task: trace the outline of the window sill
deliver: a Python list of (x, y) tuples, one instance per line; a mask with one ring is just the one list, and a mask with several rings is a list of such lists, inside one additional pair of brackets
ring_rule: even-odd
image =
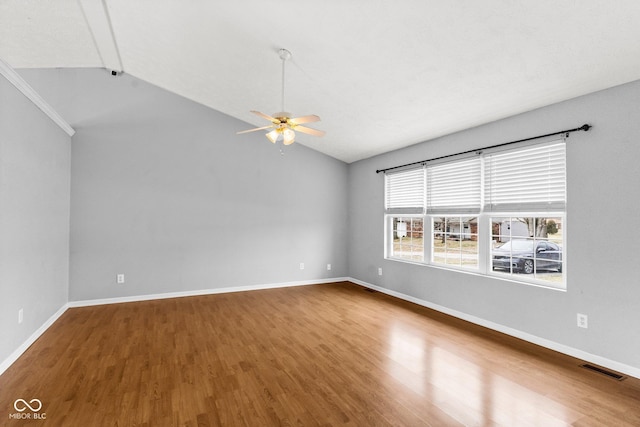
[(531, 281), (519, 280), (510, 277), (505, 274), (495, 273), (492, 272), (487, 274), (477, 271), (470, 270), (468, 269), (448, 267), (435, 264), (428, 264), (423, 262), (407, 260), (398, 258), (385, 257), (385, 260), (418, 266), (460, 273), (484, 278), (493, 279), (505, 282), (520, 284), (540, 288), (563, 292), (567, 292), (566, 284), (564, 287), (554, 286), (549, 284)]

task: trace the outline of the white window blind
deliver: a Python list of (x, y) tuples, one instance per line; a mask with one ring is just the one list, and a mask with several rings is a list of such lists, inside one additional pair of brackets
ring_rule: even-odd
[(564, 141), (555, 141), (551, 143), (526, 148), (491, 154), (486, 157), (485, 168), (485, 209), (493, 211), (530, 211), (534, 210), (561, 211), (565, 209), (566, 201), (566, 179), (565, 168), (566, 164), (565, 145)]
[(385, 190), (386, 196), (385, 207), (387, 213), (394, 213), (419, 214), (424, 213), (425, 199), (425, 181), (424, 168), (417, 168), (398, 172), (385, 174)]
[(479, 213), (481, 206), (481, 158), (474, 158), (465, 160), (446, 163), (427, 167), (427, 213)]

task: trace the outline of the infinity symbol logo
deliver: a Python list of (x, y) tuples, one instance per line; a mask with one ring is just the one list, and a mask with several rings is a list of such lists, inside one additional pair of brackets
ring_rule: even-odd
[[(42, 408), (42, 404), (40, 400), (38, 399), (33, 399), (28, 402), (26, 400), (22, 399), (17, 399), (14, 403), (14, 407), (16, 411), (21, 412), (25, 411), (28, 407), (32, 412), (38, 412)], [(29, 405), (34, 403), (34, 406)], [(23, 404), (19, 406), (19, 403)], [(37, 407), (33, 407), (36, 406), (37, 404)]]

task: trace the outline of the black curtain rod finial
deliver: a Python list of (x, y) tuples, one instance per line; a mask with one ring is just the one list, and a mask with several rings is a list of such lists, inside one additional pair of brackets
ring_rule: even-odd
[(589, 131), (592, 127), (592, 126), (588, 124), (585, 124), (578, 129), (585, 131)]

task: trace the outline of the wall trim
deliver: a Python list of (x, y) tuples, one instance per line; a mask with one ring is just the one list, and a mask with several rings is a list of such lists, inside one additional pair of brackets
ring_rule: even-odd
[(100, 305), (135, 302), (163, 299), (186, 297), (226, 293), (259, 290), (311, 285), (350, 281), (348, 277), (333, 278), (313, 280), (284, 282), (278, 283), (249, 285), (245, 286), (231, 286), (219, 288), (162, 293), (111, 298), (71, 301), (68, 304), (70, 308)]
[(71, 137), (75, 134), (75, 130), (34, 90), (12, 67), (1, 59), (0, 60), (0, 74), (4, 76), (10, 83), (41, 110), (55, 123), (65, 132)]
[(640, 368), (628, 365), (539, 337), (474, 316), (436, 304), (405, 294), (372, 284), (350, 277), (339, 277), (326, 279), (251, 285), (155, 294), (68, 302), (55, 313), (6, 359), (0, 363), (0, 376), (69, 308), (94, 306), (99, 305), (184, 297), (259, 290), (332, 283), (348, 281), (358, 285), (377, 290), (382, 293), (426, 307), (461, 319), (526, 341), (582, 360), (596, 364), (633, 377), (640, 379)]
[(423, 306), (434, 310), (478, 325), (555, 351), (579, 359), (640, 379), (640, 367), (635, 367), (596, 355), (562, 344), (515, 329), (455, 310), (424, 300), (350, 277), (348, 280), (358, 285), (373, 289), (391, 296)]
[(78, 301), (70, 301), (63, 306), (53, 315), (10, 355), (0, 363), (0, 376), (35, 342), (35, 341), (70, 308), (94, 306), (99, 305), (153, 300), (205, 295), (247, 291), (311, 285), (350, 281), (347, 277), (312, 280), (286, 282), (267, 284), (262, 284), (243, 286), (235, 286), (219, 288), (167, 293), (153, 294), (134, 296)]
[(42, 325), (21, 345), (15, 350), (4, 360), (0, 364), (0, 375), (2, 375), (24, 352), (52, 325), (64, 314), (69, 307), (68, 303), (64, 305), (55, 313)]

